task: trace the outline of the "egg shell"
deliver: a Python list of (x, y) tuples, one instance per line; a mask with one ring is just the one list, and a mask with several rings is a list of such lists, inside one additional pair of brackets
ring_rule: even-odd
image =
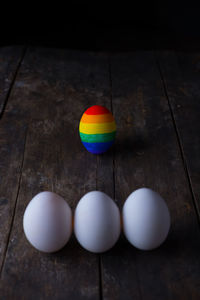
[(68, 241), (70, 237), (72, 230), (72, 214), (71, 209), (67, 203), (63, 198), (56, 194), (51, 192), (46, 191), (38, 194), (31, 200), (26, 208), (24, 215), (23, 222), (23, 226), (25, 235), (29, 242), (37, 249), (44, 252), (55, 252), (61, 249)]
[(81, 140), (85, 148), (90, 152), (94, 154), (99, 154), (107, 151), (113, 143), (115, 138), (116, 130), (116, 126), (115, 121), (111, 112), (107, 108), (98, 105), (94, 105), (86, 110), (82, 116), (79, 126), (79, 132)]
[(136, 247), (142, 250), (150, 250), (156, 248), (162, 244), (166, 238), (168, 234), (170, 226), (170, 214), (167, 206), (163, 198), (157, 193), (150, 189), (146, 188), (141, 188), (131, 193), (125, 202), (123, 208), (122, 212), (123, 224), (123, 230), (126, 237), (131, 244)]
[(112, 248), (117, 241), (119, 237), (121, 228), (120, 227), (120, 213), (118, 208), (114, 201), (110, 197), (104, 193), (99, 191), (93, 191), (84, 195), (80, 200), (75, 210), (74, 219), (74, 232), (77, 239), (80, 244), (87, 250), (95, 253), (99, 253), (104, 252)]

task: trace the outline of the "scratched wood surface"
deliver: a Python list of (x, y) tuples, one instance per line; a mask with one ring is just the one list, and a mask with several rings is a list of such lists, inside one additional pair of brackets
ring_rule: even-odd
[[(199, 55), (190, 53), (158, 52), (138, 52), (118, 54), (95, 53), (43, 48), (30, 48), (26, 49), (12, 47), (0, 49), (0, 105), (1, 109), (0, 130), (0, 216), (1, 225), (0, 234), (0, 299), (168, 299), (200, 299), (200, 279), (200, 236), (198, 219), (200, 187), (199, 182), (199, 135), (200, 131), (199, 118)], [(138, 251), (128, 243), (122, 233), (118, 242), (113, 249), (100, 255), (89, 253), (80, 247), (73, 236), (62, 250), (54, 254), (39, 253), (27, 241), (23, 233), (22, 220), (25, 207), (34, 195), (43, 190), (50, 190), (59, 194), (69, 203), (73, 211), (82, 194), (97, 189), (105, 192), (113, 198), (121, 209), (126, 198), (135, 189), (145, 186), (157, 190), (165, 199), (172, 215), (172, 225), (167, 241), (158, 249), (148, 252)], [(83, 111), (92, 104), (103, 104), (113, 112), (117, 125), (116, 144), (106, 153), (97, 157), (89, 153), (81, 145), (78, 133), (78, 124)]]

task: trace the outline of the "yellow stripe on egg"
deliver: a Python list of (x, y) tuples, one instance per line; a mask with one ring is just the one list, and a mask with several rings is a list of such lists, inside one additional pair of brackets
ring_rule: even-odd
[(101, 123), (86, 123), (80, 122), (79, 129), (79, 130), (81, 133), (90, 134), (99, 134), (108, 133), (116, 130), (116, 126), (115, 122)]

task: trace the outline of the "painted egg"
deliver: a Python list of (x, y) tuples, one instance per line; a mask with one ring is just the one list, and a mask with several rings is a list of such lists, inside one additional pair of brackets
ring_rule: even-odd
[(82, 116), (79, 126), (79, 131), (81, 140), (85, 148), (90, 152), (95, 154), (99, 154), (107, 151), (113, 143), (115, 138), (116, 130), (116, 126), (115, 121), (111, 112), (107, 108), (98, 105), (94, 105), (86, 110)]

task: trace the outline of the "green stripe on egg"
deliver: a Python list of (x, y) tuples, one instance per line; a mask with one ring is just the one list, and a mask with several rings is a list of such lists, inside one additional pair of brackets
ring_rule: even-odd
[(114, 140), (116, 132), (117, 131), (113, 131), (113, 132), (102, 134), (85, 134), (81, 132), (80, 133), (80, 137), (82, 141), (82, 142), (93, 143), (99, 143), (108, 142)]

